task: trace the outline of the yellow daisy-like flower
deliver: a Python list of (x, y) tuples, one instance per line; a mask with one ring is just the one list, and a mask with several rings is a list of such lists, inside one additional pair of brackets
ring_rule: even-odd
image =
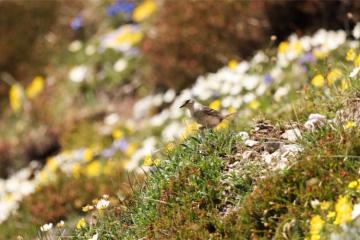
[(312, 78), (311, 83), (312, 85), (318, 88), (323, 87), (325, 83), (325, 79), (324, 78), (321, 74), (318, 74), (316, 75)]
[(155, 2), (152, 0), (145, 0), (144, 2), (134, 9), (133, 15), (133, 19), (137, 22), (140, 22), (144, 20), (150, 16), (155, 12), (157, 7), (156, 6)]
[(278, 53), (282, 54), (286, 53), (289, 47), (289, 43), (286, 41), (284, 41), (280, 43), (278, 47)]
[(84, 218), (82, 218), (77, 222), (76, 227), (78, 229), (79, 229), (83, 228), (87, 226), (87, 224)]
[(310, 230), (311, 240), (320, 239), (320, 233), (325, 223), (325, 221), (318, 215), (316, 215), (312, 217), (310, 221)]
[(71, 172), (72, 176), (76, 178), (79, 178), (80, 177), (81, 169), (81, 165), (79, 163), (75, 163), (72, 167)]
[(46, 164), (50, 171), (55, 172), (58, 168), (58, 164), (55, 158), (52, 157), (48, 159)]
[(228, 63), (227, 65), (229, 69), (233, 70), (234, 69), (237, 67), (238, 63), (235, 59), (231, 59)]
[(320, 204), (320, 209), (325, 210), (329, 208), (331, 204), (330, 202), (326, 201), (322, 201)]
[(36, 76), (29, 85), (26, 89), (26, 94), (29, 99), (33, 99), (34, 98), (44, 89), (45, 84), (45, 80), (44, 78), (40, 76)]
[(360, 67), (360, 54), (355, 58), (354, 62), (354, 66), (356, 67)]
[(85, 174), (90, 177), (96, 177), (100, 175), (101, 175), (101, 173), (102, 167), (100, 162), (98, 161), (93, 161), (92, 163), (88, 164), (85, 168)]
[(303, 49), (302, 48), (301, 43), (298, 41), (296, 41), (293, 45), (293, 47), (295, 51), (297, 54), (297, 55), (301, 54)]
[(10, 105), (12, 109), (14, 112), (18, 112), (21, 108), (23, 104), (23, 89), (21, 85), (19, 84), (13, 84), (10, 89), (9, 93), (9, 97)]
[(123, 131), (119, 129), (115, 129), (112, 133), (112, 137), (115, 139), (120, 139), (124, 136), (124, 132)]
[(214, 130), (219, 130), (223, 129), (228, 128), (229, 124), (229, 121), (228, 120), (224, 120), (214, 128), (216, 129)]
[(186, 127), (182, 134), (180, 134), (180, 138), (184, 140), (185, 139), (190, 135), (198, 130), (200, 125), (195, 122), (193, 123), (192, 123), (186, 126)]
[(167, 153), (169, 153), (175, 148), (175, 144), (171, 142), (169, 143), (165, 146), (165, 152)]
[(249, 103), (249, 107), (254, 110), (258, 109), (260, 105), (260, 103), (256, 100), (254, 100)]
[(227, 110), (228, 114), (235, 113), (236, 111), (236, 109), (232, 107), (229, 107)]
[(357, 187), (358, 186), (358, 182), (357, 181), (353, 181), (348, 184), (348, 188), (353, 189)]
[(329, 211), (327, 215), (327, 218), (330, 219), (334, 218), (336, 216), (336, 212), (332, 211)]
[(150, 155), (146, 155), (148, 156), (145, 156), (143, 165), (146, 166), (152, 166), (153, 165), (153, 161), (151, 156)]
[[(351, 129), (355, 127), (356, 125), (356, 123), (352, 121), (348, 121), (344, 126), (344, 129)], [(356, 182), (355, 180), (354, 182)]]
[(340, 69), (336, 68), (332, 70), (327, 74), (327, 79), (329, 87), (330, 86), (334, 84), (334, 82), (342, 77), (342, 71)]
[(352, 220), (352, 215), (351, 217), (352, 211), (352, 204), (349, 200), (347, 196), (340, 196), (340, 197), (337, 201), (335, 206), (335, 210), (337, 214), (335, 219), (334, 224), (341, 224), (346, 223)]
[(89, 148), (86, 148), (83, 153), (83, 159), (87, 162), (91, 161), (93, 158), (93, 154), (94, 156), (93, 150)]
[(349, 61), (354, 61), (356, 55), (354, 49), (352, 48), (350, 48), (346, 54), (346, 60)]
[(323, 59), (327, 57), (328, 56), (328, 52), (318, 49), (314, 49), (313, 51), (313, 55), (314, 55), (316, 59)]
[(211, 102), (209, 106), (209, 107), (213, 109), (218, 110), (220, 109), (221, 101), (219, 100), (214, 100), (216, 101)]
[(130, 157), (134, 154), (137, 149), (137, 145), (132, 143), (130, 144), (129, 144), (126, 150), (126, 154), (129, 158)]

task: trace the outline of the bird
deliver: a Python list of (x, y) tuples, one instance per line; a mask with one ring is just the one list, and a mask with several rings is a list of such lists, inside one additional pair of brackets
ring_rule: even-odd
[(218, 125), (225, 119), (235, 114), (236, 113), (224, 114), (223, 114), (218, 111), (214, 109), (212, 109), (199, 103), (192, 99), (188, 99), (179, 107), (181, 108), (185, 107), (185, 108), (189, 109), (191, 116), (196, 122), (202, 126), (201, 129), (210, 129), (214, 128)]

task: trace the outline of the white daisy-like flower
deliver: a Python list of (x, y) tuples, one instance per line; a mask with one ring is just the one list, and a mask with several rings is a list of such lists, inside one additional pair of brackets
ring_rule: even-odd
[(128, 62), (125, 60), (127, 59), (121, 58), (120, 59), (116, 61), (113, 67), (116, 72), (120, 72), (124, 71), (127, 67), (128, 66)]
[(74, 40), (76, 41), (71, 42), (68, 47), (68, 50), (71, 52), (75, 52), (79, 51), (82, 47), (82, 42), (78, 40)]
[(83, 65), (79, 65), (79, 66), (74, 67), (70, 70), (69, 74), (69, 78), (71, 81), (79, 83), (80, 82), (84, 81), (86, 78), (88, 70), (87, 66)]
[(352, 219), (354, 219), (360, 216), (360, 203), (356, 204), (355, 204), (352, 211)]
[(52, 229), (53, 228), (53, 224), (52, 223), (48, 223), (43, 225), (40, 227), (40, 229), (42, 232), (46, 232)]
[(96, 205), (96, 208), (99, 210), (103, 210), (107, 208), (109, 206), (110, 202), (108, 200), (102, 199), (98, 201)]
[(353, 35), (355, 39), (360, 39), (360, 22), (358, 22), (355, 26), (352, 32)]
[(360, 70), (360, 67), (355, 67), (351, 72), (349, 75), (350, 78), (352, 78), (356, 77)]

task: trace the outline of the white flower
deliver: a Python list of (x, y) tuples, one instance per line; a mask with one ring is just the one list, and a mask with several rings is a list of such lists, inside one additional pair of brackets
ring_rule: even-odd
[(62, 219), (61, 221), (57, 223), (56, 227), (61, 228), (63, 228), (65, 224), (65, 223)]
[(75, 52), (79, 51), (82, 47), (82, 42), (78, 40), (74, 40), (76, 41), (71, 42), (68, 47), (68, 50), (71, 52)]
[(360, 37), (360, 22), (358, 22), (355, 26), (352, 32), (353, 35), (355, 39), (359, 39)]
[(103, 210), (107, 208), (109, 206), (110, 202), (108, 200), (102, 199), (98, 201), (96, 205), (96, 208), (99, 210)]
[(88, 239), (91, 240), (98, 240), (98, 233), (94, 234), (91, 238)]
[(96, 49), (94, 45), (89, 45), (85, 48), (85, 52), (87, 56), (91, 56), (91, 55), (95, 54), (96, 50)]
[(108, 115), (107, 115), (104, 120), (104, 123), (107, 125), (113, 125), (117, 123), (118, 123), (119, 119), (120, 119), (118, 114), (116, 113), (112, 113)]
[(176, 92), (172, 89), (168, 89), (170, 90), (167, 90), (163, 97), (164, 102), (168, 103), (172, 102), (175, 98), (176, 96)]
[(40, 229), (42, 232), (46, 232), (52, 229), (53, 225), (52, 223), (48, 223), (46, 224), (45, 224), (40, 227)]
[(83, 65), (79, 65), (79, 66), (74, 67), (70, 70), (69, 75), (70, 80), (74, 82), (81, 82), (85, 80), (88, 70), (87, 66)]
[(356, 204), (355, 204), (353, 208), (352, 215), (352, 219), (354, 219), (358, 217), (359, 215), (360, 217), (360, 203)]
[(113, 67), (116, 72), (120, 72), (124, 71), (127, 67), (128, 63), (124, 58), (120, 58), (120, 59), (116, 61)]
[(312, 200), (310, 203), (313, 209), (314, 208), (315, 208), (320, 205), (320, 203), (318, 199), (314, 199), (316, 200)]
[(356, 77), (360, 70), (360, 67), (355, 67), (349, 75), (350, 78), (352, 78)]

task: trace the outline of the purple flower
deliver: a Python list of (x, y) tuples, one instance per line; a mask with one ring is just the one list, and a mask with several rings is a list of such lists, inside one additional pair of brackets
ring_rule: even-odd
[(113, 156), (115, 153), (115, 149), (109, 148), (110, 149), (105, 149), (101, 152), (101, 156), (106, 157), (104, 158), (109, 158)]
[(135, 7), (135, 5), (134, 3), (130, 1), (119, 0), (114, 3), (108, 6), (107, 9), (107, 15), (112, 17), (117, 15), (120, 13), (122, 13), (128, 16), (130, 16), (133, 11)]
[(77, 16), (71, 21), (70, 25), (71, 29), (75, 31), (79, 30), (82, 26), (83, 28), (83, 18), (81, 16)]
[(265, 74), (264, 77), (264, 83), (266, 84), (270, 84), (273, 79), (271, 75), (269, 74)]
[(121, 140), (117, 140), (113, 142), (113, 147), (116, 149), (118, 149), (122, 151), (123, 152), (127, 150), (128, 146), (128, 142), (124, 139), (119, 139)]
[(315, 59), (312, 53), (310, 52), (308, 52), (306, 53), (299, 58), (298, 62), (301, 66), (302, 65), (305, 63), (314, 62), (315, 60)]

